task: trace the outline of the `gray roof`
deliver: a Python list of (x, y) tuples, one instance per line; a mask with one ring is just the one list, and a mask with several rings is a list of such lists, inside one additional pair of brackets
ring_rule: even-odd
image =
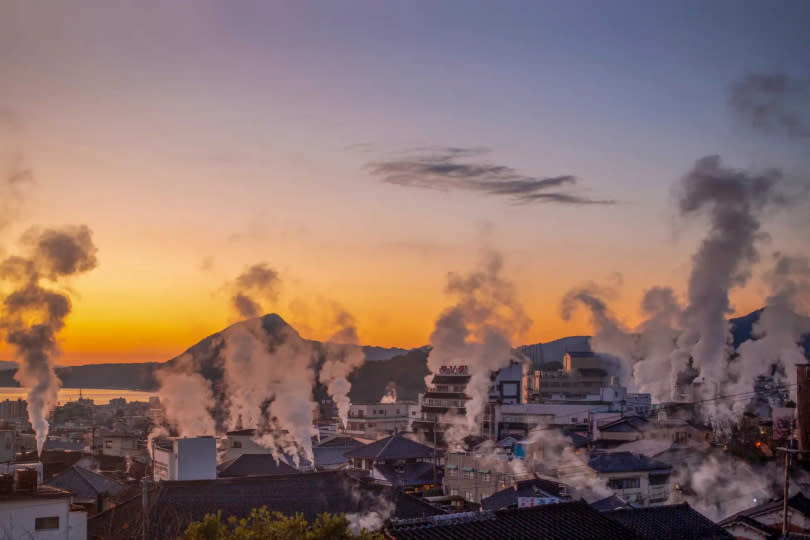
[(735, 537), (724, 529), (690, 507), (686, 502), (682, 504), (617, 510), (605, 512), (605, 516), (620, 523), (645, 538), (659, 540), (730, 540)]
[(588, 462), (589, 467), (599, 473), (611, 473), (641, 471), (654, 471), (669, 472), (672, 468), (665, 463), (651, 459), (643, 455), (635, 454), (628, 452), (615, 452), (611, 453), (603, 453), (592, 456)]
[(519, 497), (563, 497), (565, 492), (565, 486), (558, 482), (541, 478), (536, 478), (528, 480), (520, 481), (515, 484), (497, 492), (488, 497), (481, 498), (481, 505), (484, 510), (495, 510), (517, 506)]
[(116, 495), (122, 492), (126, 488), (123, 485), (107, 477), (79, 466), (75, 465), (57, 475), (45, 484), (49, 486), (69, 491), (81, 498), (94, 498), (101, 494), (112, 495)]
[[(395, 487), (405, 487), (432, 484), (434, 480), (433, 464), (428, 462), (412, 462), (403, 464), (398, 470), (394, 465), (384, 464), (379, 464), (374, 466), (375, 470)], [(437, 466), (436, 478), (440, 483), (442, 478), (442, 472)]]
[(299, 473), (296, 469), (283, 461), (278, 461), (270, 454), (244, 454), (222, 464), (218, 468), (218, 477), (270, 476)]
[(409, 459), (428, 458), (433, 457), (435, 452), (433, 448), (409, 439), (400, 434), (396, 434), (366, 445), (351, 450), (343, 454), (349, 458), (361, 458), (377, 460), (390, 460)]

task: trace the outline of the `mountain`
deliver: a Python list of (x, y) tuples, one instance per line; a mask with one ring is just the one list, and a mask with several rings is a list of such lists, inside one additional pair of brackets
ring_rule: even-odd
[[(164, 363), (100, 364), (56, 368), (56, 372), (67, 388), (112, 388), (153, 391), (158, 387), (154, 372), (161, 368), (177, 369), (185, 362), (192, 362), (195, 368), (216, 387), (222, 382), (223, 374), (219, 358), (223, 341), (221, 336), (246, 322), (240, 322), (203, 339), (180, 355)], [(395, 382), (400, 400), (415, 400), (418, 393), (424, 390), (424, 377), (428, 372), (426, 365), (429, 346), (406, 351), (395, 348), (363, 347), (367, 361), (349, 377), (352, 387), (350, 396), (354, 402), (378, 402), (389, 382)], [(555, 369), (560, 367), (564, 352), (590, 350), (589, 336), (572, 336), (549, 342), (523, 346), (517, 348), (531, 359), (536, 368)], [(277, 343), (285, 336), (303, 340), (294, 329), (276, 314), (268, 314), (260, 318), (262, 327), (269, 337), (269, 343)], [(741, 317), (730, 319), (732, 336), (735, 347), (750, 338), (762, 309)], [(13, 376), (17, 369), (0, 369), (0, 386), (19, 387)], [(310, 340), (315, 356), (314, 361), (316, 372), (323, 362), (324, 344)], [(326, 396), (323, 386), (316, 385), (314, 392), (316, 400)], [(806, 356), (810, 357), (810, 334), (803, 341)]]

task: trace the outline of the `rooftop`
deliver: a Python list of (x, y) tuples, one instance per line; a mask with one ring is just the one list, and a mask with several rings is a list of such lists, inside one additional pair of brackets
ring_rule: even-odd
[(495, 493), (490, 496), (481, 499), (481, 505), (484, 510), (497, 510), (517, 506), (519, 497), (561, 497), (565, 496), (565, 485), (554, 481), (542, 478), (535, 478), (518, 482), (513, 485)]
[(605, 516), (620, 523), (626, 527), (631, 529), (644, 538), (660, 540), (730, 540), (735, 537), (721, 527), (690, 507), (686, 502), (682, 504), (641, 508), (623, 509), (605, 512)]
[(57, 475), (44, 485), (72, 492), (76, 496), (82, 498), (94, 498), (101, 494), (112, 495), (117, 495), (124, 491), (125, 487), (121, 484), (100, 474), (79, 466), (74, 465), (63, 472)]
[(502, 510), (491, 512), (470, 512), (417, 520), (411, 520), (393, 523), (386, 531), (391, 538), (402, 540), (462, 539), (467, 540), (506, 538), (513, 540), (534, 539), (563, 539), (567, 540), (590, 539), (636, 539), (641, 538), (630, 529), (590, 508), (584, 501), (553, 504), (530, 508)]
[(290, 465), (281, 460), (277, 461), (275, 457), (270, 454), (243, 454), (236, 458), (225, 462), (218, 466), (218, 476), (223, 477), (266, 476), (273, 476), (289, 474), (296, 474), (299, 472)]
[(378, 460), (390, 460), (407, 459), (430, 458), (434, 456), (435, 452), (434, 448), (425, 445), (407, 438), (401, 434), (396, 434), (366, 445), (358, 447), (348, 451), (344, 455), (349, 458), (360, 458)]
[(628, 452), (613, 452), (593, 455), (588, 462), (589, 467), (599, 473), (613, 473), (637, 471), (651, 471), (660, 470), (663, 472), (669, 472), (672, 468), (665, 463), (651, 459), (643, 455), (635, 454)]

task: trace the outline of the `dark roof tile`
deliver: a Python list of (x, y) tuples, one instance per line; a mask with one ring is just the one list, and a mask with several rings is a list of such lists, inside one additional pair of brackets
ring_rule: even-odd
[(722, 540), (735, 538), (724, 529), (690, 507), (686, 502), (682, 504), (642, 508), (624, 509), (606, 512), (603, 515), (633, 530), (644, 538), (652, 540)]

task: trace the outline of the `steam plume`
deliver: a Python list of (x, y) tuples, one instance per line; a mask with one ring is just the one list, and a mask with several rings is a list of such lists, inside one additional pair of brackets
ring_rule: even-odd
[(31, 171), (26, 166), (20, 144), (20, 125), (10, 113), (0, 110), (0, 231), (8, 226), (13, 219), (17, 217), (23, 202), (23, 196), (24, 188), (33, 181)]
[(461, 438), (472, 433), (488, 399), (491, 372), (507, 366), (514, 358), (510, 341), (511, 336), (526, 333), (531, 323), (517, 299), (513, 284), (501, 276), (503, 263), (500, 255), (490, 251), (485, 254), (480, 268), (467, 275), (449, 274), (446, 293), (456, 298), (456, 303), (441, 314), (430, 338), (432, 349), (428, 357), (428, 367), (432, 374), (438, 373), (442, 365), (467, 365), (471, 376), (466, 392), (470, 399), (466, 402), (466, 422), (456, 441), (446, 441), (451, 444), (460, 442)]
[(92, 241), (90, 230), (85, 226), (58, 229), (30, 230), (23, 236), (22, 242), (29, 252), (27, 256), (11, 256), (0, 262), (0, 279), (9, 284), (12, 290), (3, 298), (3, 321), (0, 326), (4, 332), (6, 341), (15, 348), (20, 367), (15, 377), (28, 391), (27, 397), (29, 418), (36, 432), (38, 453), (42, 448), (49, 430), (48, 415), (56, 405), (57, 393), (61, 383), (55, 373), (51, 359), (58, 351), (56, 335), (62, 329), (71, 310), (70, 297), (63, 291), (42, 286), (44, 280), (56, 287), (65, 278), (92, 270), (97, 265), (96, 248)]
[(260, 303), (263, 299), (274, 303), (277, 299), (280, 280), (277, 272), (265, 263), (259, 263), (246, 268), (234, 281), (231, 285), (233, 291), (232, 302), (234, 308), (242, 318), (252, 318), (262, 315), (262, 309)]
[(347, 427), (348, 415), (351, 404), (349, 393), (351, 385), (347, 378), (352, 371), (361, 366), (365, 358), (362, 349), (358, 344), (358, 339), (353, 317), (345, 311), (339, 311), (336, 323), (342, 328), (325, 344), (325, 359), (319, 374), (319, 381), (327, 387), (327, 391), (337, 405), (339, 415), (344, 429)]
[(392, 380), (386, 385), (385, 392), (380, 401), (381, 404), (388, 404), (397, 402), (397, 389), (396, 385)]
[(810, 137), (810, 86), (807, 82), (792, 78), (784, 74), (755, 74), (751, 73), (732, 86), (730, 98), (731, 105), (740, 116), (754, 128), (766, 133), (783, 135), (800, 138)]
[(693, 260), (693, 266), (688, 285), (688, 303), (682, 318), (682, 330), (672, 357), (677, 366), (685, 366), (690, 356), (706, 383), (703, 388), (704, 398), (720, 391), (720, 386), (728, 379), (729, 329), (726, 317), (732, 312), (728, 294), (732, 287), (745, 285), (750, 276), (750, 266), (758, 260), (756, 241), (761, 238), (759, 217), (767, 207), (785, 204), (775, 189), (781, 177), (780, 171), (768, 171), (760, 175), (755, 175), (723, 166), (718, 156), (707, 156), (697, 161), (692, 170), (682, 180), (679, 208), (682, 218), (690, 217), (702, 211), (709, 212), (710, 228)]
[(191, 371), (192, 359), (187, 354), (179, 360), (179, 370), (159, 370), (156, 375), (160, 385), (158, 395), (165, 412), (168, 424), (182, 437), (194, 437), (213, 434), (215, 430), (215, 423), (210, 411), (214, 409), (215, 403), (209, 382), (201, 374)]

